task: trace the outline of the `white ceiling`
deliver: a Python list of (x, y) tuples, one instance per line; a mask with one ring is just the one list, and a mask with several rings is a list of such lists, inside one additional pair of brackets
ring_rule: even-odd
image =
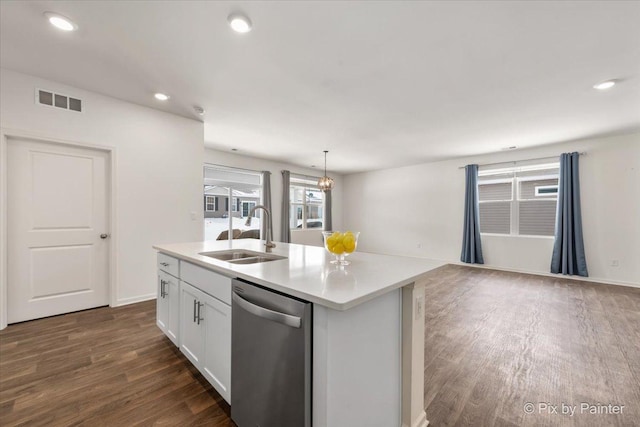
[[(329, 150), (329, 170), (344, 173), (426, 162), (440, 159), (492, 152), (514, 145), (521, 148), (598, 135), (640, 130), (640, 2), (557, 2), (368, 2), (276, 1), (264, 2), (2, 1), (0, 8), (0, 58), (2, 66), (196, 119), (192, 105), (205, 107), (205, 145), (222, 150), (239, 149), (239, 153), (302, 165), (322, 165), (324, 148)], [(73, 19), (80, 27), (76, 33), (63, 33), (50, 26), (41, 14), (45, 11), (55, 11)], [(253, 20), (253, 32), (242, 35), (230, 31), (226, 16), (241, 10)], [(621, 84), (606, 92), (595, 91), (591, 85), (610, 78), (622, 79)], [(164, 104), (152, 99), (155, 91), (170, 93), (172, 99)]]

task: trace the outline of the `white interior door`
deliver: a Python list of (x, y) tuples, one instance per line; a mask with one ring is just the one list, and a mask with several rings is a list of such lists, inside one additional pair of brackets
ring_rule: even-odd
[(12, 323), (105, 305), (109, 304), (109, 280), (108, 257), (109, 249), (108, 210), (109, 154), (102, 151), (20, 139), (9, 139), (7, 147), (8, 223), (8, 323)]

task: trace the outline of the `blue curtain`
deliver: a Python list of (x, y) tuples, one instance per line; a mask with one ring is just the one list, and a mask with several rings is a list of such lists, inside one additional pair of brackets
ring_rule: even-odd
[(551, 263), (551, 273), (558, 273), (588, 277), (588, 273), (584, 248), (581, 213), (579, 178), (579, 152), (563, 153), (560, 158), (559, 189), (556, 215), (555, 240)]
[(481, 244), (479, 224), (479, 204), (477, 178), (478, 168), (478, 164), (472, 164), (465, 167), (466, 182), (464, 216), (463, 239), (461, 257), (461, 261), (467, 263), (484, 264)]

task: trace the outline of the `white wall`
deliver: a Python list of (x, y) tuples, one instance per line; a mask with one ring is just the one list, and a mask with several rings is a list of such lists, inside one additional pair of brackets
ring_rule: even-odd
[[(154, 297), (156, 292), (156, 255), (151, 245), (159, 243), (202, 240), (202, 190), (203, 124), (199, 122), (20, 73), (0, 69), (0, 126), (10, 135), (12, 130), (24, 131), (41, 137), (115, 148), (115, 185), (116, 229), (111, 230), (116, 247), (116, 293), (111, 297), (115, 305), (124, 304)], [(83, 99), (83, 113), (78, 113), (37, 105), (34, 101), (34, 88), (49, 89)], [(196, 220), (191, 219), (190, 212), (196, 212)]]
[[(586, 151), (587, 155), (580, 158), (581, 191), (584, 235), (588, 267), (591, 279), (616, 283), (640, 285), (640, 134), (583, 140), (529, 149), (350, 175), (344, 176), (344, 226), (362, 232), (359, 239), (359, 250), (430, 258), (459, 263), (461, 249), (464, 194), (464, 170), (458, 167), (473, 163), (482, 164), (554, 156), (563, 152)], [(554, 238), (536, 237), (482, 236), (485, 264), (492, 267), (536, 273), (548, 273)], [(618, 260), (619, 267), (611, 267), (611, 260)]]
[[(204, 158), (205, 163), (248, 169), (256, 171), (271, 171), (271, 184), (274, 236), (272, 240), (279, 241), (281, 234), (280, 220), (282, 213), (282, 170), (288, 170), (294, 173), (319, 177), (323, 176), (323, 170), (310, 168), (303, 168), (289, 164), (252, 157), (206, 148)], [(334, 230), (341, 230), (343, 221), (342, 197), (343, 193), (343, 176), (328, 171), (328, 175), (335, 179), (335, 187), (332, 191), (332, 224)], [(322, 237), (320, 230), (292, 230), (291, 235), (292, 243), (308, 244), (319, 246), (323, 245)]]

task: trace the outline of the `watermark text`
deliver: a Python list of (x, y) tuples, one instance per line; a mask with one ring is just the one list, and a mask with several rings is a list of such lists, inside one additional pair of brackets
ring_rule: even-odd
[(573, 416), (579, 414), (602, 415), (618, 415), (624, 413), (625, 405), (608, 403), (609, 404), (599, 403), (580, 402), (579, 404), (571, 404), (563, 402), (559, 403), (543, 402), (526, 402), (523, 407), (523, 411), (527, 414), (549, 414), (569, 416)]

